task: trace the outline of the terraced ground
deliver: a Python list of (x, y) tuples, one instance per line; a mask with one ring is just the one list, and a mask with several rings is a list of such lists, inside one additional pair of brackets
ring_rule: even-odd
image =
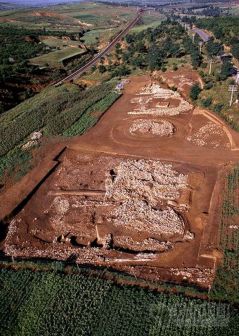
[(30, 61), (31, 64), (45, 67), (58, 68), (63, 67), (63, 62), (77, 56), (79, 56), (85, 53), (85, 49), (74, 47), (66, 47), (65, 49), (50, 52), (46, 54), (32, 58)]

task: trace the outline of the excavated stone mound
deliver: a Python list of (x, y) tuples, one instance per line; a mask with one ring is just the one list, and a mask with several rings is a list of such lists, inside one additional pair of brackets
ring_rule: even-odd
[(170, 202), (179, 199), (181, 191), (187, 187), (187, 176), (176, 172), (170, 164), (164, 164), (158, 161), (146, 160), (127, 160), (121, 162), (114, 170), (115, 178), (108, 177), (106, 180), (106, 199), (110, 199), (114, 201), (118, 204), (111, 213), (114, 225), (120, 227), (125, 226), (126, 228), (141, 232), (148, 232), (169, 238), (177, 235), (183, 237), (185, 233), (185, 226), (182, 217), (170, 206)]
[(196, 131), (195, 133), (190, 136), (187, 137), (187, 140), (200, 147), (209, 146), (215, 148), (225, 145), (223, 143), (224, 130), (219, 126), (212, 122), (209, 122), (203, 126)]
[(169, 250), (173, 248), (173, 244), (172, 243), (168, 241), (167, 242), (156, 240), (158, 239), (151, 238), (147, 238), (140, 241), (138, 241), (129, 236), (115, 236), (114, 239), (114, 243), (118, 245), (117, 246), (125, 248), (124, 247), (126, 246), (132, 250), (135, 251), (140, 251), (144, 252), (145, 250), (153, 252), (164, 252)]
[[(61, 174), (66, 175), (66, 171), (62, 168), (58, 172), (57, 181), (52, 181), (43, 204), (35, 211), (30, 213), (25, 209), (15, 218), (10, 222), (8, 234), (5, 243), (5, 253), (14, 256), (25, 256), (48, 257), (64, 259), (77, 252), (78, 256), (78, 262), (101, 262), (105, 260), (150, 260), (157, 258), (157, 254), (173, 249), (176, 243), (194, 239), (194, 235), (189, 230), (186, 213), (190, 207), (190, 190), (188, 175), (178, 172), (173, 165), (156, 160), (132, 159), (126, 159), (118, 158), (110, 161), (108, 157), (103, 157), (81, 165), (86, 169), (81, 171), (73, 170), (78, 180), (73, 181), (72, 177), (61, 184)], [(32, 207), (36, 206), (35, 200), (31, 199)], [(76, 185), (82, 187), (77, 190)]]
[[(189, 111), (193, 106), (183, 99), (178, 92), (174, 92), (173, 90), (161, 88), (158, 84), (154, 83), (154, 84), (149, 85), (144, 88), (139, 92), (138, 97), (132, 99), (131, 102), (132, 104), (136, 104), (136, 107), (131, 111), (127, 114), (136, 115), (140, 115), (144, 114), (149, 115), (166, 116), (174, 116)], [(153, 107), (148, 106), (148, 104), (153, 102), (156, 99), (161, 101)], [(170, 102), (173, 100), (176, 100), (178, 104), (177, 106), (170, 106)]]
[(169, 136), (173, 134), (174, 132), (174, 128), (173, 124), (165, 120), (161, 120), (157, 121), (143, 119), (139, 119), (134, 121), (129, 130), (132, 134), (136, 133), (145, 134), (149, 134), (161, 136)]

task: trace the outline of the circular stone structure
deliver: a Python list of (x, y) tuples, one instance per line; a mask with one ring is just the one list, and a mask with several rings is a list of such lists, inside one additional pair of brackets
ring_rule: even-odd
[(148, 134), (162, 136), (168, 136), (173, 135), (173, 134), (175, 130), (174, 125), (168, 121), (164, 120), (158, 120), (158, 121), (143, 119), (136, 119), (130, 127), (129, 132), (135, 134), (133, 133)]

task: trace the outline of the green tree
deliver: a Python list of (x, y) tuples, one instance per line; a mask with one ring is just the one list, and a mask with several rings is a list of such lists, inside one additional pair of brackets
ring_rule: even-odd
[(233, 44), (231, 49), (232, 53), (235, 58), (239, 59), (239, 40), (238, 42)]
[(209, 97), (207, 98), (203, 100), (202, 99), (202, 103), (203, 107), (208, 108), (210, 105), (211, 107), (212, 101), (212, 97)]
[(161, 48), (160, 48), (155, 45), (154, 45), (149, 49), (148, 56), (148, 60), (149, 68), (151, 71), (155, 70), (159, 70), (163, 64), (164, 60), (164, 54)]
[(100, 64), (98, 68), (99, 72), (102, 73), (106, 72), (106, 67), (104, 65)]
[(226, 80), (231, 74), (231, 73), (233, 66), (231, 62), (230, 61), (227, 61), (223, 62), (221, 69), (220, 75), (220, 79), (222, 80)]
[(211, 39), (207, 42), (206, 47), (206, 49), (209, 56), (212, 57), (218, 55), (221, 50), (222, 52), (222, 48), (223, 49), (221, 44), (217, 42), (214, 42), (213, 39)]
[(201, 91), (201, 89), (198, 83), (195, 83), (192, 87), (190, 91), (190, 97), (193, 101), (197, 100), (199, 95)]

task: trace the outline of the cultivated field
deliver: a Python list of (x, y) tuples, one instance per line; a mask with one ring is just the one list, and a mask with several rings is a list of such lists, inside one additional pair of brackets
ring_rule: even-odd
[(63, 49), (51, 52), (48, 53), (37, 57), (35, 57), (29, 60), (31, 64), (40, 66), (41, 67), (47, 67), (58, 68), (63, 67), (64, 62), (77, 56), (78, 57), (87, 51), (84, 49), (73, 47), (67, 47)]
[(5, 336), (20, 335), (77, 335), (99, 335), (109, 336), (114, 335), (127, 336), (140, 335), (144, 336), (171, 335), (204, 335), (211, 336), (218, 335), (219, 332), (229, 336), (237, 335), (238, 316), (236, 310), (228, 304), (211, 302), (175, 296), (156, 293), (126, 286), (120, 287), (111, 282), (96, 278), (92, 278), (77, 274), (73, 275), (45, 272), (18, 271), (0, 270), (0, 277), (1, 288), (0, 295), (1, 304), (0, 325), (0, 333)]
[(68, 84), (58, 87), (50, 86), (37, 95), (6, 112), (1, 115), (0, 136), (3, 140), (0, 149), (0, 170), (1, 182), (5, 183), (4, 175), (7, 171), (13, 174), (17, 172), (17, 176), (21, 176), (29, 164), (29, 159), (32, 149), (40, 144), (42, 139), (32, 139), (34, 132), (38, 132), (47, 136), (52, 135), (65, 135), (70, 136), (80, 134), (94, 125), (101, 116), (113, 103), (121, 95), (114, 91), (117, 81), (105, 82), (100, 86), (94, 86), (83, 92), (77, 85)]
[(41, 42), (42, 42), (46, 45), (52, 48), (55, 48), (62, 49), (66, 47), (74, 47), (79, 48), (81, 43), (78, 41), (74, 41), (70, 39), (65, 37), (62, 38), (54, 36), (42, 36), (44, 37), (40, 37)]
[[(40, 42), (49, 47), (50, 51), (46, 50), (45, 53), (39, 56), (29, 59), (29, 64), (36, 65), (40, 67), (59, 68), (64, 68), (66, 64), (76, 59), (81, 60), (83, 55), (88, 54), (88, 51), (84, 44), (80, 41), (75, 41), (65, 36), (57, 37), (59, 36), (52, 36), (40, 36), (39, 38)], [(86, 43), (87, 41), (83, 42)]]
[[(135, 16), (136, 7), (127, 7), (115, 6), (97, 3), (90, 3), (84, 2), (86, 3), (58, 5), (45, 9), (33, 9), (0, 11), (0, 24), (4, 24), (15, 25), (32, 29), (36, 28), (39, 29), (44, 27), (50, 30), (68, 31), (77, 32), (81, 28), (87, 29), (112, 28), (119, 27), (126, 24), (128, 22)], [(151, 12), (151, 14), (146, 16), (144, 22), (146, 25), (155, 21), (163, 20), (164, 16), (158, 12)]]

